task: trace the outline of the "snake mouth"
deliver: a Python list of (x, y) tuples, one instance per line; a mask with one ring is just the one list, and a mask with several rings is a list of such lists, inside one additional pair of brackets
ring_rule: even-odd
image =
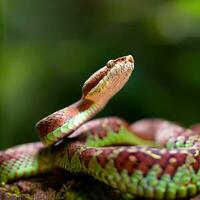
[[(130, 55), (122, 57), (121, 57), (114, 60), (109, 60), (106, 65), (106, 66), (102, 68), (96, 72), (85, 82), (82, 90), (83, 94), (83, 97), (87, 96), (88, 94), (92, 95), (97, 92), (99, 93), (103, 89), (108, 86), (111, 85), (114, 87), (114, 82), (117, 84), (118, 83), (122, 83), (124, 82), (119, 79), (126, 79), (130, 75), (134, 68), (134, 60), (132, 56)], [(119, 78), (118, 81), (112, 81), (114, 80), (112, 79), (117, 79), (115, 78)], [(113, 83), (113, 84), (109, 84), (112, 83)]]

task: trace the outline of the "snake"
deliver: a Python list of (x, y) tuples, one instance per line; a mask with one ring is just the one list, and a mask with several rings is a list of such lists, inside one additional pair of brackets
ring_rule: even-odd
[[(36, 125), (36, 129), (42, 142), (37, 142), (19, 145), (0, 151), (0, 181), (1, 185), (20, 179), (48, 173), (56, 169), (60, 169), (65, 170), (73, 174), (84, 174), (93, 178), (121, 192), (140, 197), (150, 199), (179, 199), (192, 197), (200, 192), (200, 137), (197, 131), (183, 127), (177, 123), (172, 122), (162, 119), (142, 119), (131, 124), (127, 121), (118, 117), (110, 117), (91, 119), (104, 108), (112, 97), (120, 91), (129, 79), (135, 68), (133, 56), (129, 55), (107, 61), (106, 65), (89, 77), (82, 87), (82, 96), (78, 101), (50, 115), (39, 121)], [(123, 102), (121, 109), (129, 102)]]

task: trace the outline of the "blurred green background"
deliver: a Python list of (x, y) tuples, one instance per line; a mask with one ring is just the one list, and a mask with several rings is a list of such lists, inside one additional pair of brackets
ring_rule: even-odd
[(129, 54), (134, 54), (136, 66), (134, 75), (125, 87), (98, 116), (117, 115), (132, 121), (146, 117), (161, 117), (180, 122), (187, 126), (193, 123), (200, 122), (200, 112), (199, 108), (200, 100), (200, 0), (187, 1), (179, 0), (168, 1), (142, 0), (138, 1), (132, 0), (86, 0), (82, 1), (64, 0), (20, 0), (16, 1), (4, 0), (0, 4), (1, 8), (0, 15), (0, 50), (1, 54), (0, 61), (0, 149), (21, 143), (29, 142), (38, 140), (34, 127), (35, 123), (43, 117), (80, 99), (82, 84), (91, 74), (102, 66), (110, 59)]

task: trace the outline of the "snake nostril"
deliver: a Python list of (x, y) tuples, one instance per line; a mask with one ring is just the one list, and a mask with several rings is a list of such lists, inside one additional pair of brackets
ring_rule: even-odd
[(134, 62), (133, 56), (132, 55), (128, 55), (127, 57), (127, 61), (132, 62), (130, 63)]

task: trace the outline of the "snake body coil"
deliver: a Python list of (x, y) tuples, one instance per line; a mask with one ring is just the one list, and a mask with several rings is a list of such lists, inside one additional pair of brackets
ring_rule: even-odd
[[(196, 132), (164, 120), (153, 120), (147, 119), (136, 122), (131, 125), (127, 122), (119, 118), (111, 117), (86, 122), (90, 119), (103, 108), (112, 97), (122, 88), (129, 78), (134, 68), (132, 56), (125, 56), (108, 62), (106, 66), (102, 68), (90, 77), (83, 86), (82, 97), (78, 102), (68, 107), (56, 112), (37, 123), (36, 127), (43, 143), (34, 143), (21, 145), (0, 152), (0, 180), (1, 184), (20, 178), (36, 175), (49, 172), (57, 168), (61, 168), (74, 173), (85, 173), (106, 184), (125, 193), (142, 197), (160, 199), (179, 199), (193, 196), (200, 192), (200, 138)], [(57, 142), (64, 138), (63, 142), (59, 143)]]

